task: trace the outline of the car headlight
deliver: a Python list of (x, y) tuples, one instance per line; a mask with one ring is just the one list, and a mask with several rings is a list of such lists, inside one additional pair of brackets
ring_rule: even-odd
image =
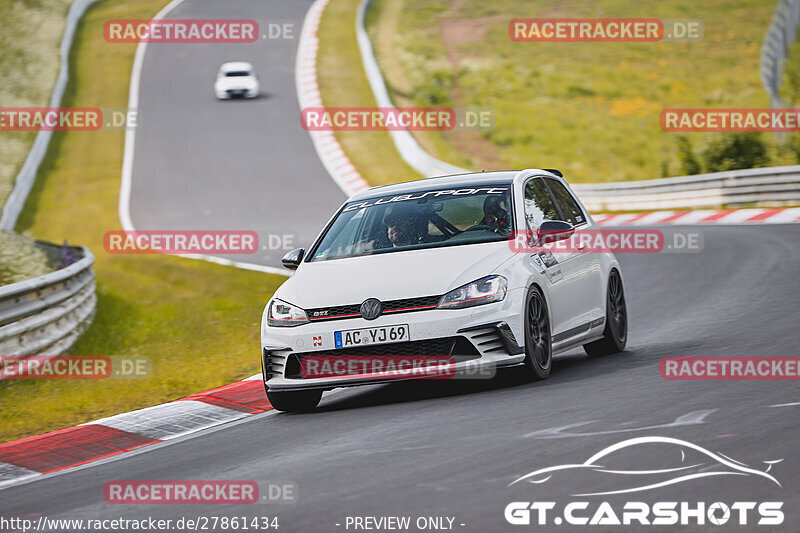
[(268, 306), (267, 315), (267, 323), (269, 326), (282, 327), (291, 327), (301, 325), (309, 322), (306, 312), (302, 309), (298, 307), (283, 301), (277, 299), (273, 299)]
[(507, 280), (503, 276), (495, 275), (483, 278), (467, 284), (453, 290), (447, 293), (441, 298), (437, 307), (447, 309), (461, 309), (500, 301), (504, 299), (507, 289)]

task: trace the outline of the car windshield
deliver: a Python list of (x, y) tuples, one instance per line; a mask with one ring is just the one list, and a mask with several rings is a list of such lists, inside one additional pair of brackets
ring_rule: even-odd
[(227, 77), (244, 77), (249, 76), (251, 75), (249, 71), (243, 70), (239, 70), (237, 71), (230, 71), (225, 73), (226, 78)]
[(399, 251), (500, 241), (507, 239), (513, 228), (510, 199), (510, 187), (490, 185), (416, 192), (375, 198), (347, 203), (324, 235), (309, 261), (319, 261)]

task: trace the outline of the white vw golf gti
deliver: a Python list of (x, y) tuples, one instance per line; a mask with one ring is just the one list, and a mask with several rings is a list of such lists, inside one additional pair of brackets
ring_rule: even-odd
[(214, 85), (214, 91), (216, 98), (223, 100), (234, 98), (256, 98), (259, 93), (259, 82), (252, 65), (248, 62), (237, 61), (224, 63), (218, 71)]
[(597, 227), (557, 170), (526, 170), (456, 175), (372, 188), (349, 199), (336, 213), (308, 250), (297, 249), (283, 257), (283, 265), (297, 272), (278, 289), (263, 312), (261, 332), (263, 378), (270, 403), (280, 411), (306, 411), (317, 406), (323, 391), (338, 387), (429, 377), (431, 369), (445, 376), (468, 373), (480, 369), (518, 366), (531, 380), (548, 378), (554, 353), (582, 345), (590, 356), (623, 351), (627, 337), (627, 318), (622, 273), (613, 253), (573, 250), (552, 252), (539, 246), (512, 246), (521, 238), (531, 245), (568, 239)]

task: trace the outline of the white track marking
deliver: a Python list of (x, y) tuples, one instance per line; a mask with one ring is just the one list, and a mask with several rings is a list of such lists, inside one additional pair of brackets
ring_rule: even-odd
[(590, 424), (597, 421), (596, 420), (577, 423), (536, 431), (523, 435), (524, 438), (551, 439), (557, 438), (580, 437), (604, 435), (659, 429), (700, 424), (706, 423), (706, 418), (717, 409), (709, 409), (690, 412), (677, 418), (672, 422), (665, 424), (656, 425), (641, 427), (581, 433), (564, 432), (565, 430)]
[(209, 404), (204, 402), (191, 400), (180, 400), (113, 416), (94, 421), (90, 425), (101, 425), (128, 432), (142, 435), (155, 440), (165, 440), (174, 438), (227, 422), (248, 416), (249, 413)]
[[(126, 231), (135, 231), (130, 212), (130, 201), (132, 186), (132, 175), (135, 150), (135, 144), (136, 128), (126, 129), (125, 136), (121, 183), (118, 204), (118, 214), (122, 228)], [(241, 269), (285, 276), (290, 276), (287, 272), (278, 268), (231, 260), (203, 254), (184, 254), (175, 256), (197, 260), (200, 260)], [(129, 87), (128, 109), (138, 109), (140, 80), (147, 46), (147, 42), (139, 42), (136, 49)], [(184, 0), (174, 0), (156, 14), (153, 20), (163, 19), (168, 13), (181, 4)]]
[[(295, 67), (295, 74), (298, 103), (301, 110), (308, 107), (319, 107), (323, 105), (318, 86), (316, 66), (317, 53), (319, 48), (317, 33), (323, 11), (330, 0), (316, 0), (308, 10), (301, 31)], [(339, 144), (333, 132), (325, 131), (308, 131), (314, 147), (321, 162), (330, 176), (348, 197), (370, 186), (356, 170)]]

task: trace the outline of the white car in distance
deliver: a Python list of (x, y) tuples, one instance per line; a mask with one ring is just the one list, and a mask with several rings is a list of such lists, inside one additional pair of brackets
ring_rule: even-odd
[(215, 96), (219, 99), (244, 98), (254, 98), (258, 96), (259, 92), (259, 82), (251, 64), (247, 62), (235, 61), (237, 62), (226, 62), (220, 68), (215, 81), (214, 88)]

